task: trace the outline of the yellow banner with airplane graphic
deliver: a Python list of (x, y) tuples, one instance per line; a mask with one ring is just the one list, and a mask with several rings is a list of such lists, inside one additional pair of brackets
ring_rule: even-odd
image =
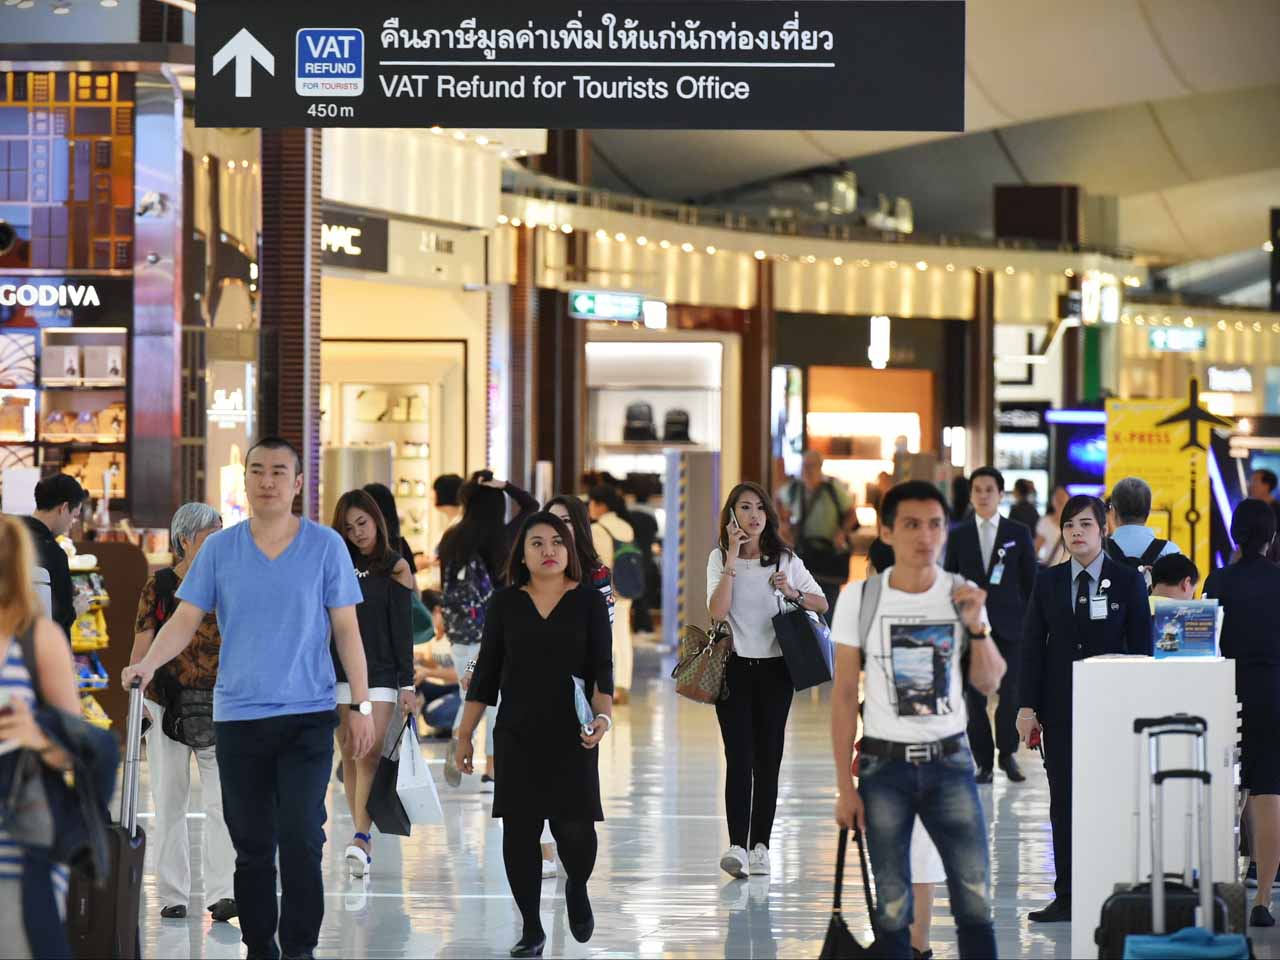
[(1163, 538), (1170, 539), (1199, 567), (1202, 582), (1211, 570), (1210, 545), (1210, 482), (1207, 470), (1208, 447), (1214, 426), (1231, 426), (1231, 422), (1208, 412), (1199, 403), (1198, 382), (1191, 380), (1187, 399), (1107, 400), (1107, 459), (1106, 482), (1108, 492), (1124, 477), (1137, 477), (1146, 481), (1152, 489), (1152, 517), (1149, 525)]

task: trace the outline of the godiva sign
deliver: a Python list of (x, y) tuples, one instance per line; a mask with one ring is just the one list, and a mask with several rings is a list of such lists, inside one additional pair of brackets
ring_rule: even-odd
[(672, 128), (961, 131), (964, 118), (964, 0), (756, 0), (745, 2), (583, 2), (579, 0), (532, 0), (526, 3), (445, 0), (424, 4), (377, 0), (354, 4), (341, 0), (218, 0), (197, 5), (197, 124), (204, 126), (453, 126), (507, 128)]

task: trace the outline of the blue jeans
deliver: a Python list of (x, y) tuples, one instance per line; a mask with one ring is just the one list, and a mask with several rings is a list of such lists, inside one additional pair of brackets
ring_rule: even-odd
[(997, 951), (991, 915), (989, 850), (985, 817), (974, 779), (972, 753), (966, 748), (941, 759), (921, 764), (864, 755), (860, 757), (858, 790), (865, 806), (867, 843), (876, 886), (875, 933), (886, 958), (911, 960), (910, 928), (914, 918), (909, 851), (914, 820), (918, 814), (938, 850), (946, 870), (951, 907), (957, 929), (959, 953), (962, 958), (995, 958)]

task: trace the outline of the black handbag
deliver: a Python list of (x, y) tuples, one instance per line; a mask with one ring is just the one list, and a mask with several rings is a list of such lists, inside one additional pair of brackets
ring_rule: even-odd
[(408, 815), (398, 795), (398, 775), (401, 738), (407, 729), (411, 719), (397, 728), (395, 724), (389, 725), (388, 732), (370, 790), (366, 805), (366, 810), (381, 833), (410, 837), (410, 823)]
[(839, 838), (834, 888), (833, 909), (826, 937), (819, 956), (820, 960), (852, 960), (879, 956), (881, 951), (874, 937), (874, 905), (865, 849), (861, 833), (855, 830), (855, 840), (858, 846), (863, 882), (869, 913), (872, 919), (873, 931), (873, 943), (865, 947), (853, 936), (842, 916), (842, 899), (844, 868), (847, 850), (848, 830), (841, 828)]
[(161, 723), (162, 732), (171, 739), (198, 750), (214, 746), (216, 739), (213, 717), (213, 690), (193, 688), (179, 688), (167, 698), (168, 702), (163, 709)]
[(785, 599), (787, 606), (772, 618), (772, 625), (795, 690), (800, 691), (831, 681), (834, 673), (834, 657), (829, 627), (821, 617), (811, 616), (796, 600)]

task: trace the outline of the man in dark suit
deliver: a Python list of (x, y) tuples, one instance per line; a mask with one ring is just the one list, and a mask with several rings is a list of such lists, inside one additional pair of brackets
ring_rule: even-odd
[(953, 526), (948, 540), (944, 562), (945, 571), (961, 574), (987, 592), (987, 610), (994, 640), (1009, 666), (998, 694), (994, 742), (987, 710), (987, 697), (966, 686), (966, 700), (969, 718), (968, 735), (977, 770), (976, 782), (980, 784), (992, 781), (996, 748), (999, 752), (999, 766), (1014, 783), (1026, 780), (1014, 757), (1019, 743), (1016, 729), (1018, 666), (1023, 620), (1035, 581), (1036, 561), (1031, 530), (1018, 522), (999, 516), (998, 509), (1004, 489), (1003, 475), (994, 467), (980, 467), (970, 476), (970, 496), (975, 515)]
[(1071, 561), (1045, 569), (1037, 579), (1024, 625), (1018, 733), (1025, 740), (1043, 731), (1045, 763), (1050, 787), (1050, 809), (1056, 874), (1055, 899), (1047, 908), (1029, 913), (1031, 922), (1071, 921), (1072, 663), (1100, 654), (1152, 654), (1151, 620), (1145, 579), (1139, 570), (1112, 560), (1102, 550), (1106, 518), (1105, 504), (1094, 496), (1072, 496), (1060, 514), (1062, 536)]

